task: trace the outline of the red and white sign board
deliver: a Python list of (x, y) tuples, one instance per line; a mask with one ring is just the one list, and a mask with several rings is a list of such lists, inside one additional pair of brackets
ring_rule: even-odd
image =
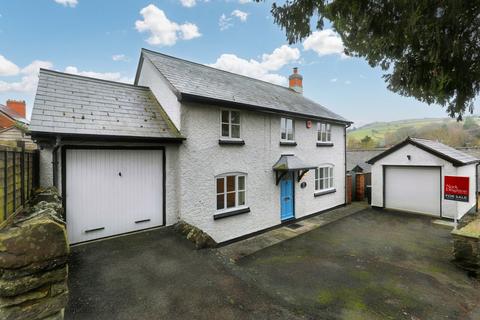
[(449, 176), (444, 176), (444, 199), (449, 200), (468, 202), (469, 200), (469, 177)]

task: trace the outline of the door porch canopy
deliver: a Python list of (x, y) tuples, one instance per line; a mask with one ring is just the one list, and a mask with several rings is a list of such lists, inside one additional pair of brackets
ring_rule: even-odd
[(298, 172), (297, 181), (300, 181), (306, 172), (307, 172), (311, 169), (314, 169), (318, 166), (311, 165), (306, 163), (302, 160), (293, 154), (282, 154), (279, 159), (273, 166), (273, 170), (275, 171), (276, 175), (276, 185), (278, 185), (281, 179), (289, 172)]

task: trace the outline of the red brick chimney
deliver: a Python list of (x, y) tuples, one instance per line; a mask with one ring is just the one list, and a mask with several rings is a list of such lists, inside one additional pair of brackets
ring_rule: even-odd
[(298, 72), (298, 67), (294, 67), (293, 70), (293, 74), (289, 76), (289, 88), (299, 93), (303, 93), (303, 78)]
[(25, 101), (9, 100), (7, 100), (6, 105), (7, 109), (8, 109), (14, 112), (20, 116), (24, 118), (26, 118), (26, 105)]

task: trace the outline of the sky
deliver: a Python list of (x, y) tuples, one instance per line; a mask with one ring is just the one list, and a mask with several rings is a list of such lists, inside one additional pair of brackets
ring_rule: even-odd
[(133, 83), (141, 48), (145, 48), (282, 85), (288, 85), (288, 78), (293, 67), (298, 67), (304, 78), (304, 95), (361, 126), (370, 122), (432, 117), (446, 117), (445, 111), (439, 106), (422, 103), (412, 98), (403, 97), (387, 90), (380, 68), (371, 68), (363, 59), (346, 57), (343, 53), (343, 44), (337, 34), (327, 26), (323, 31), (316, 31), (301, 43), (288, 45), (284, 32), (274, 22), (270, 12), (272, 1), (257, 3), (250, 0), (175, 0), (151, 1), (127, 0), (0, 0), (0, 103), (4, 104), (7, 99), (19, 99), (26, 100), (29, 115), (33, 106), (39, 67), (111, 80)]

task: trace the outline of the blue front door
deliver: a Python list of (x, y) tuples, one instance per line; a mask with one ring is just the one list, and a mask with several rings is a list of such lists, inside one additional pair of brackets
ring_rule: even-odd
[(284, 179), (282, 179), (280, 183), (281, 195), (281, 221), (286, 220), (294, 218), (294, 213), (293, 184), (293, 180), (290, 174), (287, 174)]

